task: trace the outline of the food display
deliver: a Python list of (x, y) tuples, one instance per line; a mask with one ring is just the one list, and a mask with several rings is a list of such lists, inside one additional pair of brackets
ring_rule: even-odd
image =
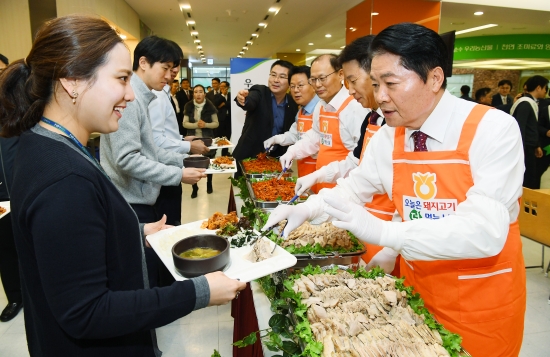
[(224, 136), (225, 137), (220, 137), (214, 138), (214, 144), (218, 146), (229, 146), (233, 144)]
[(232, 165), (234, 160), (232, 157), (226, 156), (219, 156), (221, 157), (216, 157), (212, 162), (213, 164), (220, 165)]
[(251, 251), (245, 258), (252, 262), (259, 262), (271, 258), (272, 254), (271, 253), (272, 248), (269, 241), (262, 239), (258, 239), (252, 247)]
[(254, 196), (257, 200), (266, 201), (288, 201), (292, 199), (295, 194), (295, 182), (291, 180), (281, 179), (275, 178), (277, 177), (266, 180), (260, 180), (251, 183), (252, 188), (254, 192)]
[(0, 215), (5, 213), (7, 210), (4, 208), (0, 206)]
[[(313, 246), (318, 244), (322, 247), (341, 248), (348, 251), (354, 249), (355, 245), (351, 237), (346, 230), (336, 227), (330, 222), (326, 222), (319, 225), (313, 225), (306, 221), (300, 226), (291, 232), (286, 239), (281, 245), (284, 248), (291, 246), (298, 248), (309, 245)], [(286, 220), (279, 224), (279, 229), (283, 230)]]
[(213, 230), (223, 228), (228, 224), (236, 224), (239, 220), (237, 216), (235, 211), (225, 215), (223, 213), (217, 212), (212, 215), (208, 220), (203, 222), (201, 226), (202, 229), (206, 229)]
[(280, 163), (276, 158), (268, 157), (266, 153), (259, 153), (255, 159), (253, 158), (246, 159), (240, 162), (242, 166), (244, 172), (248, 174), (267, 174), (280, 173), (282, 169)]

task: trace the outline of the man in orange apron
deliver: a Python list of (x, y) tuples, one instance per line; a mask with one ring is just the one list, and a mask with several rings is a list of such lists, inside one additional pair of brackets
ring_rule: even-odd
[[(296, 116), (296, 121), (286, 133), (273, 136), (264, 142), (264, 147), (268, 150), (274, 145), (288, 146), (293, 144), (302, 139), (304, 135), (312, 126), (314, 121), (318, 121), (320, 98), (316, 95), (315, 90), (308, 82), (310, 75), (310, 66), (295, 66), (292, 71), (290, 81), (290, 93), (295, 101), (300, 107)], [(303, 158), (297, 161), (298, 173), (299, 177), (307, 175), (315, 170), (316, 166), (316, 155)]]
[[(376, 98), (388, 123), (370, 141), (360, 165), (334, 188), (311, 197), (303, 204), (291, 208), (275, 210), (266, 225), (273, 225), (275, 221), (289, 217), (284, 235), (301, 224), (303, 219), (319, 221), (334, 217), (334, 225), (348, 230), (364, 241), (391, 249), (401, 254), (400, 270), (407, 284), (414, 286), (424, 300), (426, 306), (445, 327), (463, 337), (462, 346), (473, 356), (515, 357), (519, 355), (522, 341), (526, 300), (525, 272), (517, 220), (524, 168), (521, 136), (515, 120), (504, 112), (456, 98), (445, 90), (446, 82), (444, 70), (448, 60), (445, 45), (437, 33), (417, 24), (397, 24), (389, 27), (376, 36), (371, 47), (371, 75)], [(386, 222), (367, 212), (362, 206), (375, 195), (387, 193), (395, 204), (404, 222)]]
[[(357, 145), (360, 134), (360, 126), (369, 110), (364, 108), (351, 96), (347, 93), (347, 89), (342, 85), (343, 77), (343, 72), (338, 62), (338, 57), (334, 55), (321, 55), (312, 61), (310, 84), (315, 88), (317, 95), (322, 99), (319, 117), (319, 123), (313, 122), (312, 128), (304, 134), (303, 139), (299, 141), (288, 149), (286, 154), (281, 156), (280, 160), (283, 167), (288, 167), (292, 159), (301, 159), (313, 155), (317, 155), (316, 171), (322, 168), (327, 171), (325, 176), (329, 177), (328, 183), (339, 172), (347, 172), (358, 164), (351, 159), (343, 161)], [(324, 187), (331, 187), (335, 185), (320, 184), (314, 191), (315, 192)]]

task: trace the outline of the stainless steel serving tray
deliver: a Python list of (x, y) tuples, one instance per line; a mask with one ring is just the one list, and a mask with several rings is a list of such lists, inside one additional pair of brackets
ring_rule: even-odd
[[(278, 176), (281, 172), (282, 170), (278, 172), (268, 173), (247, 173), (245, 170), (244, 165), (242, 165), (242, 161), (239, 161), (238, 163), (243, 173), (248, 180), (250, 179), (254, 179), (271, 178)], [(282, 175), (284, 176), (282, 177), (291, 177), (293, 172), (291, 169), (288, 169), (286, 173)]]
[(292, 268), (302, 268), (307, 266), (308, 264), (320, 266), (325, 266), (333, 264), (338, 265), (346, 265), (357, 266), (362, 255), (366, 253), (366, 249), (363, 245), (363, 250), (352, 252), (342, 253), (335, 251), (330, 253), (324, 254), (305, 253), (293, 254), (297, 259), (297, 264)]
[[(290, 200), (285, 201), (281, 200), (282, 201), (266, 201), (258, 200), (255, 195), (254, 191), (252, 187), (252, 182), (249, 180), (247, 180), (246, 183), (249, 193), (251, 199), (254, 203), (255, 207), (266, 210), (271, 210), (275, 208), (281, 204), (287, 204)], [(269, 176), (265, 176), (256, 179), (261, 180), (265, 180), (273, 178), (273, 176), (267, 177)], [(300, 198), (294, 202), (299, 203), (306, 201)], [(289, 181), (290, 177), (284, 177), (285, 180)]]

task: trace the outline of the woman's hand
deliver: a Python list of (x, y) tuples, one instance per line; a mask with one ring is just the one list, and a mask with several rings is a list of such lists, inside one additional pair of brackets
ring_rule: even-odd
[(221, 305), (226, 304), (237, 297), (240, 291), (246, 288), (246, 283), (241, 282), (237, 280), (228, 277), (222, 272), (219, 271), (211, 273), (205, 275), (209, 285), (210, 293), (210, 301), (208, 306)]
[(203, 128), (205, 127), (205, 122), (203, 120), (199, 120), (197, 126), (198, 124), (198, 127), (202, 129)]
[[(147, 236), (158, 232), (159, 231), (169, 228), (174, 227), (171, 225), (166, 225), (167, 216), (163, 214), (163, 216), (160, 220), (156, 222), (150, 223), (144, 225), (144, 232), (145, 236)], [(152, 248), (151, 247), (146, 239), (145, 243), (148, 248)]]

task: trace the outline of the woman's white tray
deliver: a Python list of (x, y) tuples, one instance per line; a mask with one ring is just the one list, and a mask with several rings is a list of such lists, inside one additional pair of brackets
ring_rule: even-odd
[[(267, 259), (263, 261), (254, 263), (244, 258), (252, 249), (250, 246), (238, 248), (231, 248), (230, 253), (230, 265), (223, 271), (227, 276), (234, 279), (238, 279), (243, 282), (248, 282), (268, 275), (275, 272), (294, 266), (298, 260), (292, 255), (279, 246), (277, 246), (271, 258)], [(176, 280), (180, 281), (188, 279), (180, 275), (175, 269), (171, 251), (174, 244), (180, 240), (193, 235), (202, 234), (215, 234), (214, 230), (201, 229), (200, 227), (204, 220), (200, 220), (161, 231), (151, 235), (147, 236), (147, 240), (157, 254)], [(273, 247), (273, 242), (269, 241)]]
[[(205, 174), (210, 174), (229, 173), (236, 173), (237, 171), (237, 167), (235, 159), (234, 158), (232, 164), (228, 165), (221, 165), (222, 169), (219, 170), (210, 168), (205, 171)], [(211, 159), (211, 165), (215, 159)]]
[(0, 219), (9, 214), (10, 212), (10, 201), (3, 201), (1, 202), (0, 203), (0, 207), (4, 208), (7, 211), (2, 214), (0, 214)]

